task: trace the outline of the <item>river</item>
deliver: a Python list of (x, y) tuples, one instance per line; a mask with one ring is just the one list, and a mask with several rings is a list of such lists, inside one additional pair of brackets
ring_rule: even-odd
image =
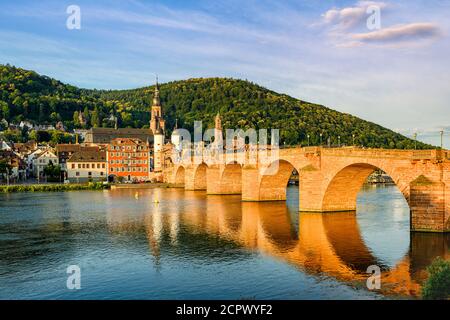
[[(203, 192), (193, 192), (180, 189), (126, 189), (106, 191), (88, 191), (0, 194), (0, 299), (391, 299), (420, 297), (420, 286), (426, 278), (425, 268), (437, 256), (449, 256), (450, 235), (410, 233), (410, 218), (408, 204), (395, 186), (365, 186), (358, 195), (357, 213), (298, 213), (298, 187), (290, 186), (287, 202), (242, 203), (239, 196), (208, 196)], [(81, 290), (68, 290), (66, 283), (68, 278), (67, 269), (71, 264), (80, 267)], [(369, 290), (366, 285), (369, 265), (377, 265), (381, 271), (381, 289)]]

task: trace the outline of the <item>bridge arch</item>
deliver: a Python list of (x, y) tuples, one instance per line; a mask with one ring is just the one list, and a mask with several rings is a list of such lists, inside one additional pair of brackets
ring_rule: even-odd
[(200, 163), (195, 169), (194, 178), (194, 190), (206, 190), (207, 188), (207, 170), (208, 166), (204, 163)]
[(276, 160), (269, 165), (264, 171), (261, 177), (259, 185), (259, 190), (260, 200), (265, 201), (277, 201), (286, 200), (286, 188), (288, 184), (289, 180), (292, 175), (294, 171), (298, 172), (297, 168), (290, 162), (286, 160)]
[(220, 181), (221, 189), (222, 194), (242, 194), (242, 166), (234, 161), (225, 165), (225, 167), (222, 173)]
[(185, 183), (185, 171), (186, 171), (184, 167), (183, 166), (179, 166), (176, 170), (175, 175), (175, 183), (177, 186), (184, 187)]
[(352, 211), (356, 210), (357, 196), (367, 178), (376, 170), (378, 169), (382, 170), (391, 177), (396, 185), (403, 194), (409, 205), (409, 181), (405, 181), (396, 175), (395, 171), (389, 168), (375, 164), (369, 163), (359, 162), (345, 165), (329, 175), (328, 182), (325, 187), (322, 202), (322, 211)]

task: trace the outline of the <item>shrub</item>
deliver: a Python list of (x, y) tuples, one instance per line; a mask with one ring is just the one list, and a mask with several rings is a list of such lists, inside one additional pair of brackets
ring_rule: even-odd
[(422, 289), (422, 297), (425, 299), (450, 299), (450, 262), (438, 257), (433, 262), (427, 269), (429, 276)]

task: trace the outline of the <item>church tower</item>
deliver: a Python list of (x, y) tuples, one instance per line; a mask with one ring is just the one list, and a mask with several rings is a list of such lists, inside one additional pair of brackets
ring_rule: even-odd
[(165, 122), (163, 118), (162, 108), (160, 98), (158, 79), (156, 77), (156, 84), (153, 99), (151, 110), (150, 128), (153, 134), (154, 142), (153, 141), (154, 161), (154, 172), (161, 172), (163, 163), (163, 153), (165, 130)]
[(218, 112), (215, 118), (214, 140), (214, 144), (218, 147), (223, 146), (223, 142), (222, 125), (222, 121), (219, 113)]
[(156, 83), (151, 110), (151, 114), (150, 127), (154, 135), (155, 135), (158, 130), (164, 135), (165, 131), (165, 122), (163, 118), (161, 102), (160, 101), (160, 96), (159, 89), (158, 78), (156, 78)]

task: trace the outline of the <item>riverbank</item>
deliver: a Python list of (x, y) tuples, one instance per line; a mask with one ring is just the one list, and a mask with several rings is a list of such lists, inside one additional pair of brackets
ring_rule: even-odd
[(164, 188), (184, 188), (184, 185), (180, 185), (168, 183), (147, 183), (143, 184), (121, 184), (111, 185), (111, 189), (113, 190), (118, 189), (143, 189)]
[(66, 191), (89, 190), (99, 190), (110, 189), (110, 185), (105, 185), (99, 182), (95, 183), (81, 184), (43, 184), (21, 185), (8, 185), (10, 186), (4, 185), (0, 186), (0, 193), (26, 192), (45, 192)]

